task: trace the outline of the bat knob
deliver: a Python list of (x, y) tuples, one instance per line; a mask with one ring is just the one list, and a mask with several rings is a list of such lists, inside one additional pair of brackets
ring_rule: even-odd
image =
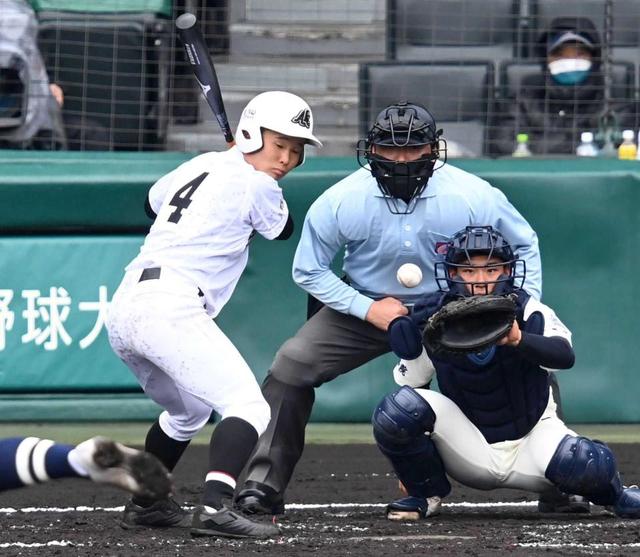
[(184, 13), (177, 18), (175, 24), (178, 29), (189, 29), (193, 27), (196, 23), (197, 19), (195, 15), (190, 13)]

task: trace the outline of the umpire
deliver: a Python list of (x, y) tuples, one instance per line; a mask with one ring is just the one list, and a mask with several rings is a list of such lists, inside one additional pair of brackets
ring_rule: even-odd
[[(434, 275), (434, 264), (439, 258), (438, 251), (457, 230), (476, 223), (490, 224), (501, 229), (511, 240), (519, 256), (526, 261), (527, 279), (524, 288), (536, 299), (541, 295), (541, 266), (536, 233), (500, 191), (481, 179), (446, 163), (446, 145), (430, 111), (418, 104), (400, 102), (382, 109), (366, 138), (358, 143), (358, 161), (361, 168), (325, 191), (309, 209), (293, 263), (293, 281), (325, 305), (307, 321), (297, 333), (280, 347), (262, 386), (264, 396), (271, 408), (271, 422), (261, 438), (250, 464), (245, 485), (238, 495), (237, 505), (246, 512), (276, 514), (284, 513), (284, 493), (303, 450), (306, 426), (314, 404), (315, 388), (390, 351), (385, 331), (392, 320), (408, 313), (408, 307), (421, 297), (437, 290)], [(415, 263), (422, 268), (425, 279), (415, 288), (409, 289), (396, 282), (396, 271), (403, 263)], [(343, 281), (331, 269), (331, 262), (344, 249)]]

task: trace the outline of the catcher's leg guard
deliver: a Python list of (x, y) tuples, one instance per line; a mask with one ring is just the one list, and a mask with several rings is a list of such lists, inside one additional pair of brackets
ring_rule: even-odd
[(381, 451), (390, 461), (399, 480), (405, 485), (408, 495), (425, 498), (435, 496), (444, 497), (449, 494), (451, 487), (445, 473), (444, 465), (434, 443), (425, 433), (432, 432), (436, 417), (430, 405), (412, 388), (405, 386), (397, 391), (384, 397), (376, 409), (372, 418), (374, 436)]
[(585, 437), (566, 435), (558, 446), (545, 471), (545, 476), (563, 492), (572, 493), (585, 496), (594, 503), (600, 505), (613, 505), (620, 497), (623, 490), (614, 455), (605, 443), (595, 440), (591, 440)]

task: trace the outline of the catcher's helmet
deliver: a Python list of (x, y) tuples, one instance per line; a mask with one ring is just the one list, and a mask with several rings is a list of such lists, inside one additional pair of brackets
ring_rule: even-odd
[(458, 275), (452, 276), (451, 269), (470, 267), (471, 257), (480, 255), (486, 257), (487, 262), (493, 258), (498, 258), (501, 262), (486, 265), (486, 267), (507, 266), (509, 270), (509, 275), (502, 274), (494, 281), (473, 284), (495, 284), (494, 293), (496, 294), (522, 287), (526, 274), (526, 265), (524, 260), (518, 258), (514, 253), (512, 248), (502, 234), (491, 226), (468, 226), (453, 235), (447, 244), (444, 260), (436, 263), (435, 268), (436, 281), (440, 291), (449, 291), (468, 296), (467, 283)]
[[(237, 127), (236, 136), (236, 144), (242, 153), (251, 153), (259, 150), (263, 147), (262, 129), (268, 129), (292, 137), (303, 139), (307, 143), (322, 148), (322, 144), (313, 134), (313, 116), (309, 105), (301, 98), (291, 93), (280, 91), (268, 91), (260, 94), (253, 98), (246, 106), (243, 111)], [(298, 166), (304, 162), (304, 151), (299, 161)]]
[[(391, 212), (395, 214), (407, 214), (414, 210), (419, 196), (424, 190), (435, 169), (436, 162), (444, 155), (442, 162), (446, 162), (446, 141), (439, 138), (443, 130), (437, 130), (435, 120), (429, 111), (422, 105), (402, 101), (388, 106), (379, 113), (366, 138), (358, 141), (357, 152), (358, 163), (363, 167), (368, 163), (371, 173), (375, 178)], [(410, 161), (396, 161), (387, 159), (376, 153), (375, 146), (388, 147), (410, 147), (431, 145), (431, 152), (418, 160)], [(407, 205), (403, 211), (397, 202), (401, 198)]]

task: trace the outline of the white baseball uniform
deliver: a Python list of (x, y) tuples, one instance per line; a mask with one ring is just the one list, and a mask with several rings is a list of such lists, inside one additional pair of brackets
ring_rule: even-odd
[(156, 182), (149, 192), (149, 202), (157, 217), (139, 253), (127, 267), (124, 278), (113, 298), (107, 320), (110, 343), (117, 354), (133, 371), (146, 394), (166, 410), (160, 415), (160, 425), (166, 434), (178, 441), (190, 440), (207, 422), (213, 409), (224, 418), (236, 416), (252, 424), (260, 436), (269, 421), (270, 411), (251, 370), (239, 352), (213, 320), (231, 296), (248, 260), (248, 246), (254, 230), (268, 239), (275, 239), (282, 231), (288, 219), (288, 208), (276, 181), (247, 163), (239, 150), (235, 147), (227, 151), (203, 154), (185, 163)]

